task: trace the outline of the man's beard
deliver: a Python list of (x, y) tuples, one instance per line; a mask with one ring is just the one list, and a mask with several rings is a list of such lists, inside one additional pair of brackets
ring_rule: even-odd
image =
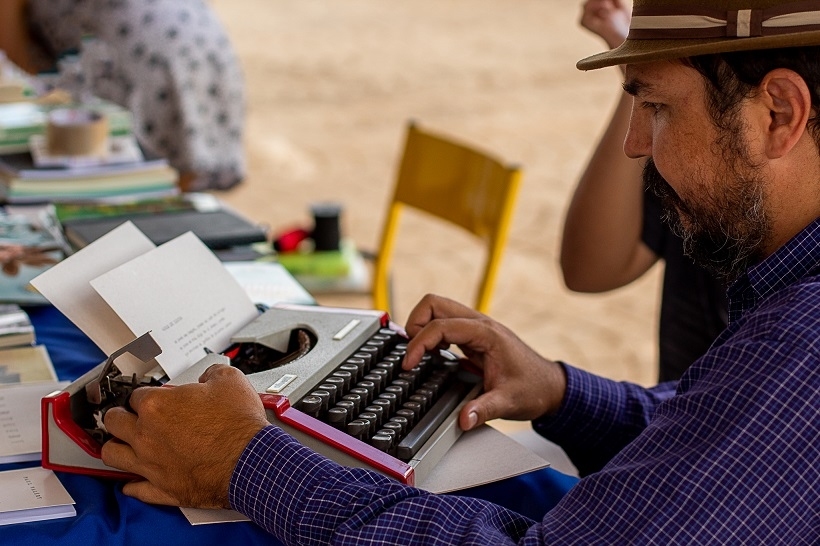
[[(646, 163), (643, 173), (644, 187), (659, 197), (664, 210), (663, 219), (683, 241), (684, 253), (700, 265), (708, 269), (725, 282), (730, 283), (765, 256), (763, 248), (771, 233), (771, 224), (764, 207), (764, 183), (755, 173), (755, 167), (740, 146), (730, 146), (726, 153), (726, 169), (721, 178), (714, 174), (708, 189), (701, 179), (698, 201), (684, 201), (662, 177), (651, 158)], [(738, 138), (735, 133), (729, 140)]]

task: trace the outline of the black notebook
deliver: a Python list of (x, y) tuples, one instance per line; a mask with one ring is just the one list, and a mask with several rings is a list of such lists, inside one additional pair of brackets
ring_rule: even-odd
[(130, 219), (155, 245), (160, 245), (190, 230), (207, 246), (212, 249), (221, 249), (266, 241), (266, 233), (263, 228), (226, 209), (210, 211), (197, 211), (193, 210), (145, 214), (125, 215), (113, 217), (85, 218), (70, 219), (63, 222), (63, 227), (66, 238), (75, 248), (82, 248)]

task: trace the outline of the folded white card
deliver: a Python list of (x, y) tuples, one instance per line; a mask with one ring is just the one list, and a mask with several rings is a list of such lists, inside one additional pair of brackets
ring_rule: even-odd
[(53, 471), (39, 467), (0, 472), (0, 525), (69, 517), (76, 515), (74, 501), (59, 480)]

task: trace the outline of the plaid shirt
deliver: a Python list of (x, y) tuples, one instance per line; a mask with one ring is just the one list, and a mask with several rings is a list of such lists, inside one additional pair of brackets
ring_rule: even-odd
[(344, 468), (310, 451), (275, 427), (264, 428), (247, 446), (231, 478), (231, 505), (286, 542), (297, 544), (584, 544), (820, 544), (820, 275), (820, 223), (818, 219), (730, 288), (730, 324), (706, 355), (693, 364), (678, 384), (662, 384), (652, 389), (606, 380), (567, 366), (568, 390), (559, 414), (534, 421), (534, 429), (564, 446), (571, 453), (595, 453), (585, 461), (592, 473), (581, 480), (539, 523), (479, 499), (437, 495), (404, 486), (367, 470)]

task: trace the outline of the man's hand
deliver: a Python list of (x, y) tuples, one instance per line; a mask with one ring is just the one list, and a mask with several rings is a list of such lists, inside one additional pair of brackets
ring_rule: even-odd
[(611, 49), (619, 46), (628, 36), (631, 14), (622, 0), (587, 0), (584, 4), (580, 24), (585, 28), (604, 39), (607, 44)]
[(108, 431), (116, 437), (102, 446), (102, 459), (105, 464), (141, 476), (145, 479), (125, 484), (123, 492), (148, 503), (207, 508), (228, 507), (228, 492), (230, 477), (243, 450), (254, 435), (268, 424), (260, 398), (240, 370), (224, 365), (213, 365), (200, 376), (200, 383), (172, 387), (144, 387), (135, 390), (129, 400), (135, 414), (123, 408), (113, 408), (105, 414), (104, 423)]
[(538, 355), (506, 327), (480, 313), (451, 300), (427, 294), (409, 315), (406, 330), (410, 338), (403, 366), (408, 369), (416, 365), (425, 351), (457, 345), (469, 360), (483, 371), (485, 393), (466, 404), (460, 415), (459, 424), (466, 431), (495, 418), (530, 420), (556, 411), (562, 402), (566, 387), (566, 378), (563, 367)]

